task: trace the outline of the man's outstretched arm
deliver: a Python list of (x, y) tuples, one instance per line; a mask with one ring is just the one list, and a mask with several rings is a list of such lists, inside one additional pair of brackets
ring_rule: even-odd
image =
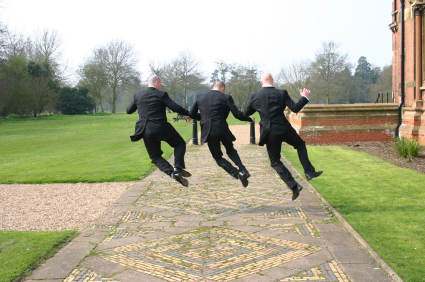
[(127, 114), (131, 114), (135, 112), (137, 110), (137, 106), (134, 100), (133, 100), (131, 104), (128, 106), (126, 110)]
[(252, 94), (248, 102), (245, 107), (244, 112), (244, 116), (249, 116), (255, 113), (257, 111), (252, 107), (253, 101), (253, 96)]
[(201, 116), (198, 112), (198, 107), (196, 99), (195, 102), (193, 104), (189, 113), (189, 117), (192, 119), (199, 120), (201, 120)]
[(228, 106), (234, 117), (238, 119), (239, 120), (244, 121), (253, 122), (253, 119), (250, 117), (244, 116), (244, 115), (241, 111), (237, 109), (231, 96), (230, 95), (227, 102), (228, 104)]
[(189, 115), (189, 112), (185, 109), (173, 101), (169, 98), (168, 93), (165, 93), (165, 95), (163, 99), (165, 105), (174, 112), (176, 112), (182, 115), (187, 116)]
[(311, 91), (305, 88), (302, 90), (300, 90), (300, 93), (301, 97), (297, 103), (294, 102), (290, 97), (286, 90), (285, 91), (284, 96), (285, 102), (288, 107), (292, 112), (297, 113), (309, 102), (308, 96), (309, 96)]

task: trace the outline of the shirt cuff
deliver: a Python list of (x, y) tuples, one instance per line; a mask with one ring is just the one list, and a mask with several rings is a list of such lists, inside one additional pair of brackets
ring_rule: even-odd
[(307, 99), (309, 102), (309, 99), (305, 96), (301, 96)]

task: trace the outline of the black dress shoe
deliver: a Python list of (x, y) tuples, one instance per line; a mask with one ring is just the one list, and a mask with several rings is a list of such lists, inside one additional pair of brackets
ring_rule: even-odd
[(190, 173), (187, 171), (181, 168), (174, 168), (174, 173), (179, 173), (184, 177), (188, 177), (192, 176), (191, 173)]
[(307, 174), (306, 173), (306, 177), (308, 181), (312, 179), (313, 178), (320, 176), (323, 172), (324, 171), (317, 171), (319, 172), (315, 172)]
[(248, 180), (248, 175), (244, 172), (239, 172), (238, 175), (238, 177), (242, 183), (243, 186), (246, 187), (247, 187), (249, 182), (248, 182), (247, 178)]
[(183, 186), (188, 187), (189, 183), (187, 179), (183, 178), (182, 174), (178, 173), (174, 173), (172, 174), (172, 178), (173, 178), (178, 182), (183, 185)]
[(247, 175), (247, 177), (248, 179), (251, 175), (245, 170), (239, 170), (240, 173), (243, 173)]
[(295, 187), (291, 188), (292, 192), (293, 192), (292, 199), (293, 201), (298, 197), (300, 192), (303, 188), (303, 187), (298, 184)]

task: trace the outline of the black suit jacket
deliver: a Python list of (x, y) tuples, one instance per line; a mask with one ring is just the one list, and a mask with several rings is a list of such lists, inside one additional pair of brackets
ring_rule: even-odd
[(231, 96), (226, 94), (224, 94), (217, 90), (211, 90), (210, 92), (198, 95), (190, 111), (189, 116), (195, 119), (199, 119), (198, 109), (200, 111), (201, 137), (201, 144), (204, 144), (210, 134), (223, 136), (231, 141), (235, 141), (236, 139), (229, 128), (226, 120), (231, 110), (234, 117), (242, 121), (252, 121), (250, 117), (245, 117), (242, 112), (237, 109)]
[(280, 90), (273, 87), (263, 87), (260, 91), (252, 94), (244, 110), (244, 115), (246, 116), (251, 115), (257, 111), (259, 112), (261, 118), (260, 125), (260, 138), (259, 145), (262, 146), (266, 143), (268, 134), (270, 130), (270, 123), (282, 124), (281, 130), (285, 130), (285, 126), (290, 125), (290, 124), (284, 114), (285, 107), (287, 107), (293, 112), (297, 113), (309, 102), (307, 98), (303, 97), (296, 103), (292, 100), (286, 90)]
[(171, 100), (166, 92), (162, 91), (159, 91), (153, 87), (148, 87), (147, 89), (135, 94), (132, 102), (127, 109), (127, 114), (131, 114), (138, 110), (139, 115), (139, 119), (136, 123), (135, 132), (134, 136), (130, 136), (132, 142), (139, 141), (142, 137), (146, 129), (150, 139), (158, 141), (164, 140), (170, 132), (174, 132), (174, 129), (171, 124), (167, 122), (166, 107), (170, 108), (172, 111), (188, 116), (188, 111)]

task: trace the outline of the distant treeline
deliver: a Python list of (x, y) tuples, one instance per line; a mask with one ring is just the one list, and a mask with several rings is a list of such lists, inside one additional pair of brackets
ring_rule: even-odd
[[(95, 48), (89, 57), (85, 58), (77, 71), (78, 82), (72, 86), (70, 82), (70, 76), (74, 75), (68, 71), (66, 62), (63, 61), (60, 36), (54, 30), (45, 30), (37, 33), (30, 37), (11, 32), (6, 26), (0, 24), (0, 116), (6, 116), (13, 113), (21, 116), (30, 115), (36, 116), (44, 112), (59, 112), (65, 114), (83, 114), (88, 112), (109, 110), (113, 113), (118, 109), (124, 109), (130, 102), (134, 93), (148, 86), (140, 80), (141, 74), (136, 68), (138, 61), (138, 55), (131, 44), (119, 40), (115, 40)], [(282, 67), (279, 73), (274, 74), (275, 86), (286, 89), (294, 99), (299, 99), (299, 90), (305, 87), (312, 90), (311, 103), (369, 103), (375, 100), (378, 92), (391, 91), (391, 66), (387, 66), (382, 69), (372, 66), (365, 57), (359, 58), (356, 68), (347, 61), (347, 55), (338, 52), (338, 45), (333, 42), (323, 43), (312, 61), (301, 61)], [(262, 71), (257, 64), (241, 64), (218, 61), (213, 72), (207, 75), (200, 68), (201, 62), (190, 51), (183, 51), (175, 58), (166, 62), (149, 62), (150, 74), (159, 75), (163, 80), (163, 90), (168, 92), (172, 99), (187, 108), (192, 104), (197, 94), (209, 90), (217, 79), (226, 82), (226, 93), (231, 95), (239, 108), (243, 108), (252, 93), (258, 91), (261, 87), (259, 80)]]

